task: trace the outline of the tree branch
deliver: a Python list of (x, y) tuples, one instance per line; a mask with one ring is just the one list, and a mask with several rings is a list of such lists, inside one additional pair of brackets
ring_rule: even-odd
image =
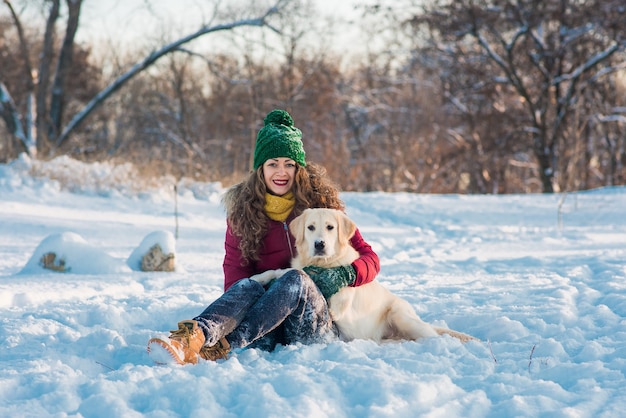
[(520, 95), (525, 99), (526, 104), (529, 108), (535, 123), (538, 124), (536, 117), (536, 111), (534, 102), (532, 101), (532, 97), (527, 90), (519, 76), (517, 74), (515, 68), (509, 66), (499, 54), (494, 50), (486, 39), (476, 30), (473, 35), (477, 40), (480, 46), (485, 50), (487, 54), (505, 73), (507, 78), (515, 88)]
[(615, 43), (604, 50), (596, 54), (575, 69), (571, 72), (567, 74), (562, 75), (553, 79), (552, 84), (555, 85), (565, 81), (576, 79), (599, 63), (607, 59), (614, 53), (625, 46), (618, 43)]
[(108, 97), (139, 73), (153, 64), (160, 58), (169, 53), (178, 50), (180, 46), (197, 38), (203, 35), (215, 32), (229, 30), (239, 27), (246, 26), (268, 27), (275, 32), (280, 33), (279, 31), (266, 23), (267, 17), (279, 11), (280, 0), (277, 5), (271, 8), (262, 16), (257, 18), (242, 20), (231, 23), (212, 26), (202, 26), (198, 31), (177, 40), (151, 53), (142, 60), (136, 64), (101, 91), (75, 115), (57, 138), (56, 145), (58, 147), (67, 139), (69, 134), (92, 112)]
[[(33, 134), (33, 101), (35, 93), (35, 85), (34, 74), (32, 65), (29, 54), (29, 46), (26, 38), (24, 34), (23, 27), (19, 18), (14, 9), (12, 3), (8, 0), (3, 1), (8, 7), (17, 30), (20, 44), (20, 53), (24, 62), (26, 75), (26, 94), (27, 96), (26, 103), (25, 126), (22, 126), (16, 109), (13, 105), (13, 110), (14, 114), (12, 118), (13, 122), (19, 124), (19, 130), (10, 129), (22, 142), (27, 152), (31, 157), (35, 157), (37, 149)], [(7, 89), (3, 84), (4, 96), (12, 100)]]
[(0, 117), (5, 120), (8, 130), (21, 141), (28, 154), (32, 156), (36, 155), (36, 151), (34, 142), (30, 141), (25, 134), (20, 121), (19, 115), (14, 102), (8, 90), (4, 84), (0, 82)]

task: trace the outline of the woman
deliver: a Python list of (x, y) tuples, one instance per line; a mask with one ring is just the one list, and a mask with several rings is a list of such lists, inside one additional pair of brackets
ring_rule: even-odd
[(345, 209), (338, 190), (326, 176), (325, 170), (319, 166), (306, 163), (301, 132), (286, 111), (277, 109), (269, 113), (264, 120), (264, 127), (258, 132), (254, 155), (254, 169), (247, 179), (228, 190), (224, 197), (227, 216), (224, 264), (224, 294), (210, 305), (199, 316), (178, 323), (179, 329), (171, 332), (168, 338), (152, 338), (148, 344), (148, 351), (155, 362), (197, 363), (199, 357), (208, 360), (226, 358), (230, 350), (250, 346), (271, 350), (278, 344), (323, 342), (336, 337), (326, 300), (344, 286), (356, 286), (371, 282), (379, 271), (379, 258), (357, 230), (350, 242), (361, 255), (351, 266), (330, 269), (292, 270), (265, 287), (250, 279), (252, 275), (272, 269), (288, 268), (295, 252), (294, 240), (286, 226), (306, 208), (321, 208)]

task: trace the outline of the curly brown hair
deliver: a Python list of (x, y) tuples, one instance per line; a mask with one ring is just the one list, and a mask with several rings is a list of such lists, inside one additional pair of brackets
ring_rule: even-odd
[[(232, 233), (240, 239), (239, 249), (241, 250), (243, 258), (249, 262), (259, 260), (258, 253), (262, 241), (267, 231), (269, 219), (264, 210), (265, 197), (267, 190), (263, 177), (263, 166), (260, 166), (241, 182), (231, 187), (224, 195), (223, 202), (226, 209), (227, 217)], [(345, 210), (345, 204), (339, 197), (339, 188), (327, 175), (326, 170), (323, 166), (308, 162), (306, 166), (296, 165), (296, 169), (293, 193), (295, 197), (295, 205), (293, 211), (297, 215), (307, 208), (328, 208)]]

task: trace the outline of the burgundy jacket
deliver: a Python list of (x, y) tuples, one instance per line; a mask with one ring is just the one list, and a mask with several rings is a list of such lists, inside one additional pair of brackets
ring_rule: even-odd
[[(288, 224), (294, 217), (292, 213), (285, 222), (270, 220), (268, 230), (262, 244), (259, 254), (260, 260), (246, 265), (241, 264), (243, 260), (239, 246), (239, 238), (233, 235), (228, 222), (225, 241), (225, 255), (223, 264), (224, 274), (224, 287), (225, 291), (236, 282), (244, 278), (248, 278), (255, 274), (261, 273), (267, 270), (284, 268), (288, 268), (295, 253), (295, 239), (289, 231)], [(360, 255), (359, 259), (355, 260), (352, 264), (356, 271), (356, 281), (350, 286), (359, 286), (373, 281), (380, 270), (380, 263), (377, 255), (363, 238), (357, 229), (350, 242)]]

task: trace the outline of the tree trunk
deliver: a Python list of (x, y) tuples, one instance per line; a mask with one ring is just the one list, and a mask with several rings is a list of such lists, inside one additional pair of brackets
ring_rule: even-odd
[(69, 13), (65, 36), (59, 56), (56, 72), (51, 94), (50, 109), (50, 124), (48, 128), (48, 137), (51, 142), (54, 142), (56, 137), (61, 130), (62, 118), (65, 101), (65, 83), (69, 70), (72, 66), (74, 41), (75, 35), (78, 28), (82, 0), (66, 0)]
[(543, 193), (553, 193), (554, 189), (553, 185), (554, 169), (552, 166), (553, 157), (550, 152), (547, 152), (544, 147), (537, 147), (535, 150), (535, 155), (537, 159), (539, 167), (539, 174)]
[(48, 132), (49, 122), (47, 119), (47, 99), (54, 46), (55, 27), (55, 23), (59, 16), (59, 6), (60, 0), (51, 0), (50, 13), (47, 20), (43, 47), (41, 54), (38, 79), (38, 84), (36, 96), (36, 128), (37, 146), (39, 151), (43, 151), (45, 147), (49, 146), (48, 138), (45, 136)]

